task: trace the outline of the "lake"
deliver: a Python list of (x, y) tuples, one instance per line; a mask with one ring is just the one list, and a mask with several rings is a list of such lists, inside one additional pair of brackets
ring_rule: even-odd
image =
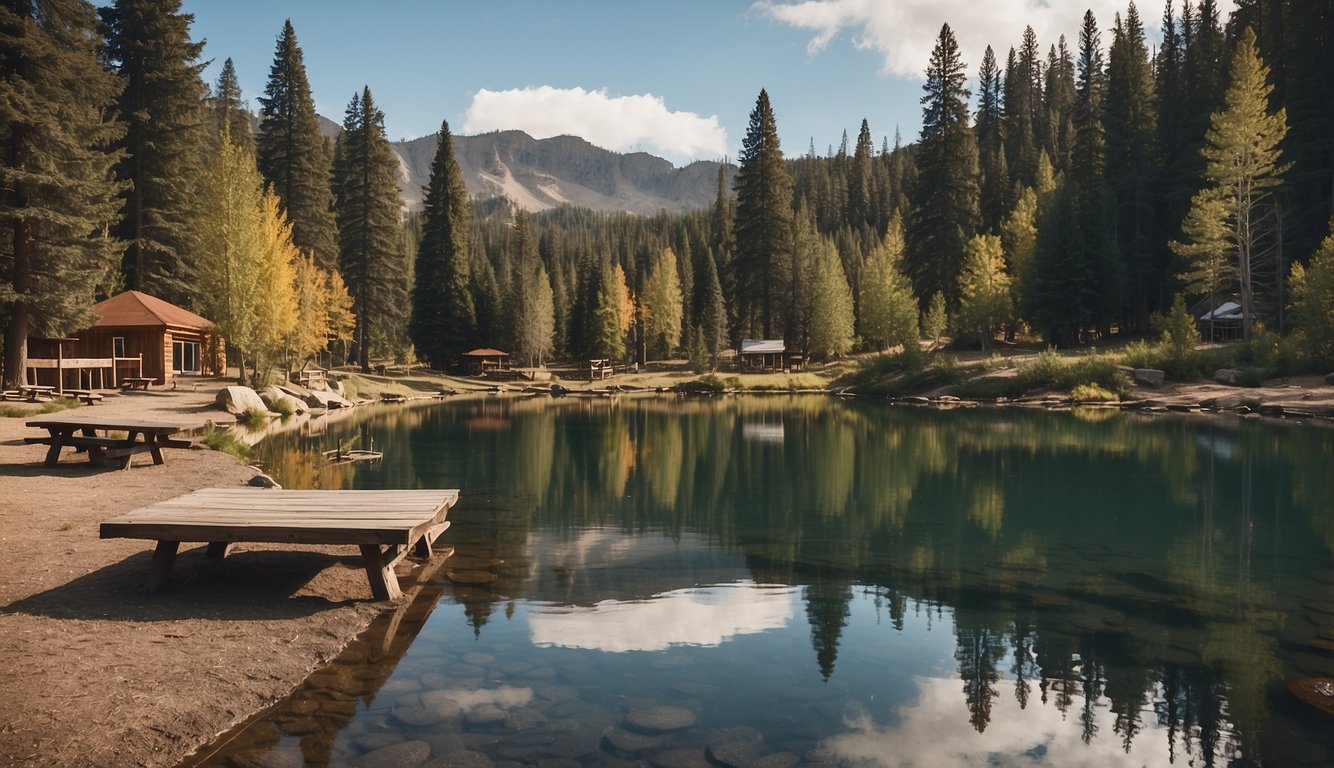
[[(1334, 763), (1334, 715), (1302, 700), (1322, 698), (1312, 678), (1334, 678), (1334, 429), (1201, 416), (1143, 416), (1110, 410), (928, 409), (810, 396), (745, 397), (489, 398), (400, 408), (365, 407), (313, 434), (283, 433), (260, 444), (264, 466), (288, 488), (461, 488), (462, 498), (440, 543), (456, 550), (412, 604), (382, 619), (273, 712), (228, 739), (208, 765), (613, 766), (772, 768), (855, 766), (1143, 766), (1314, 765)], [(383, 462), (326, 468), (317, 453), (355, 439), (355, 447), (384, 450)]]

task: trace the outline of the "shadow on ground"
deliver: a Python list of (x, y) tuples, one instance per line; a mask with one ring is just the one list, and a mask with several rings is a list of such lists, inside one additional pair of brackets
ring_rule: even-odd
[(190, 619), (263, 620), (299, 618), (346, 605), (373, 601), (366, 585), (364, 597), (336, 601), (321, 596), (297, 594), (321, 572), (330, 567), (348, 568), (364, 583), (364, 574), (359, 556), (342, 557), (323, 553), (296, 551), (258, 551), (237, 553), (220, 560), (205, 557), (203, 546), (181, 550), (164, 591), (149, 595), (144, 587), (153, 552), (143, 551), (55, 588), (13, 602), (0, 609), (4, 613), (20, 613), (64, 619), (131, 621), (152, 621)]

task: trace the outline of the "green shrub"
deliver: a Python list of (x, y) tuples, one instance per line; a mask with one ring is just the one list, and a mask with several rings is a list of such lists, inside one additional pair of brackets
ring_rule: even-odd
[(1080, 384), (1071, 389), (1071, 397), (1075, 400), (1081, 402), (1115, 402), (1121, 400), (1119, 395), (1096, 384)]
[(218, 427), (210, 421), (206, 423), (203, 437), (203, 441), (206, 446), (213, 450), (229, 454), (244, 462), (248, 462), (251, 458), (252, 448), (241, 441), (228, 429)]
[[(726, 391), (728, 382), (713, 374), (709, 374), (692, 381), (684, 382), (679, 386), (680, 390), (687, 394), (719, 394)], [(732, 376), (730, 380), (736, 378)]]
[(281, 418), (286, 419), (290, 417), (294, 414), (294, 408), (289, 400), (279, 398), (275, 398), (269, 405), (270, 410), (274, 413), (278, 414)]
[(253, 430), (261, 428), (268, 423), (270, 416), (268, 411), (256, 408), (250, 408), (238, 415), (237, 422)]

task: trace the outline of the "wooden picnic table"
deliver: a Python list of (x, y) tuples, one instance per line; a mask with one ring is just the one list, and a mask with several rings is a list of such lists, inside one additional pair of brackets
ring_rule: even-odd
[(150, 593), (164, 588), (181, 541), (208, 542), (207, 555), (224, 558), (232, 543), (243, 542), (359, 546), (373, 595), (378, 599), (393, 599), (401, 594), (393, 567), (411, 552), (429, 559), (435, 539), (450, 526), (445, 517), (459, 497), (459, 490), (393, 490), (377, 491), (287, 490), (243, 488), (215, 488), (201, 490), (128, 513), (101, 523), (100, 538), (124, 537), (157, 540), (147, 584)]
[(151, 377), (122, 377), (121, 382), (122, 388), (148, 390), (150, 384), (156, 380)]
[(36, 401), (42, 398), (54, 398), (55, 386), (37, 385), (29, 385), (25, 384), (19, 386), (18, 390), (30, 401)]
[[(88, 452), (90, 464), (97, 467), (106, 466), (109, 460), (123, 460), (122, 468), (128, 468), (135, 453), (150, 452), (155, 465), (165, 464), (161, 448), (166, 447), (189, 447), (189, 441), (171, 439), (171, 435), (181, 430), (180, 425), (172, 423), (111, 417), (79, 416), (54, 416), (25, 422), (28, 427), (46, 429), (49, 436), (24, 438), (29, 444), (44, 444), (50, 446), (44, 462), (44, 466), (57, 466), (61, 448), (70, 447)], [(98, 436), (98, 431), (127, 433), (125, 437)]]

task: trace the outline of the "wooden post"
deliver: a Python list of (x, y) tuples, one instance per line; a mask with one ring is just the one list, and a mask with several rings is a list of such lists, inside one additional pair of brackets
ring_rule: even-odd
[(213, 559), (224, 559), (230, 552), (233, 542), (222, 541), (208, 542), (206, 552), (206, 556)]
[(165, 586), (169, 577), (180, 543), (179, 541), (161, 540), (157, 543), (154, 553), (146, 585), (148, 593), (155, 593), (161, 591)]
[(360, 548), (363, 560), (363, 564), (368, 576), (373, 596), (380, 600), (392, 600), (401, 595), (396, 575), (391, 564), (387, 565), (379, 545), (373, 544), (361, 544)]
[(56, 392), (58, 396), (63, 394), (63, 342), (59, 340), (56, 341), (57, 353), (57, 357)]

